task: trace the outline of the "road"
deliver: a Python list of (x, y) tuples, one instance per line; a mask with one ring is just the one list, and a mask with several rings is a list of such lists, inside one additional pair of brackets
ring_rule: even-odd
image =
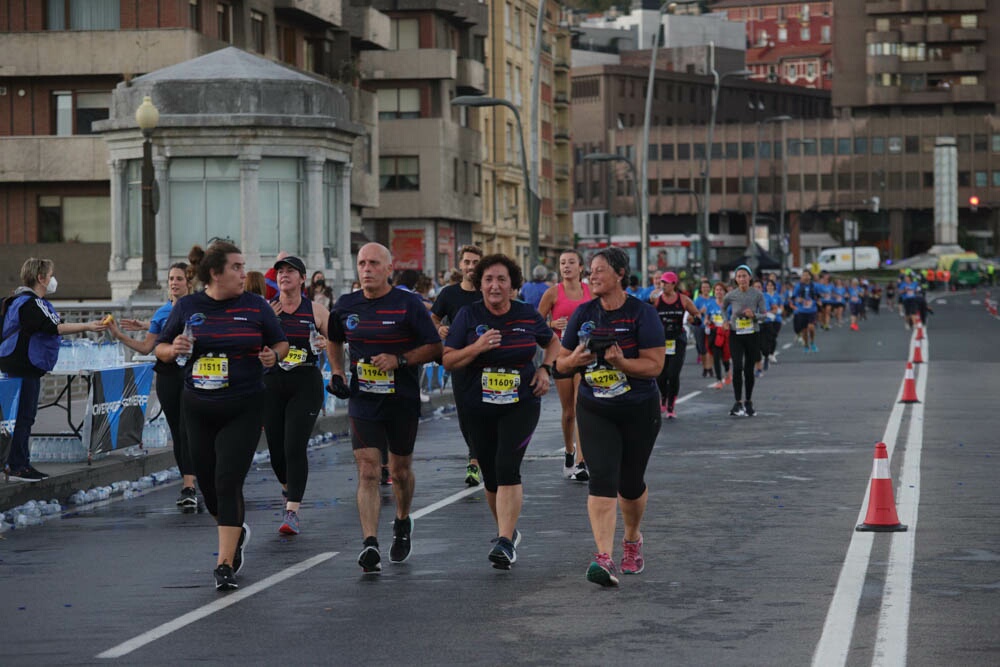
[[(897, 405), (912, 336), (894, 314), (871, 315), (856, 334), (845, 327), (818, 335), (819, 353), (806, 355), (792, 346), (788, 328), (781, 334), (779, 363), (757, 384), (757, 418), (730, 418), (731, 390), (711, 391), (692, 355), (683, 375), (678, 420), (663, 425), (648, 473), (650, 500), (644, 527), (646, 570), (615, 589), (601, 589), (583, 578), (593, 549), (586, 512), (586, 486), (562, 479), (557, 400), (546, 400), (541, 422), (523, 466), (525, 500), (518, 562), (510, 573), (492, 569), (486, 558), (494, 532), (481, 489), (463, 492), (463, 449), (454, 418), (423, 423), (417, 443), (414, 554), (406, 564), (386, 565), (381, 577), (362, 577), (356, 560), (361, 538), (354, 501), (355, 474), (350, 451), (343, 443), (314, 451), (300, 537), (279, 537), (280, 490), (267, 466), (253, 470), (246, 486), (248, 519), (254, 530), (238, 592), (220, 596), (213, 587), (215, 532), (210, 516), (179, 514), (173, 506), (176, 486), (66, 514), (40, 527), (5, 533), (0, 540), (0, 635), (4, 664), (221, 664), (594, 665), (620, 663), (647, 665), (1000, 665), (1000, 557), (996, 396), (1000, 396), (1000, 322), (986, 314), (977, 295), (961, 293), (938, 296), (918, 377), (920, 405)], [(853, 527), (863, 518), (874, 448), (886, 439), (903, 533), (856, 533)], [(384, 547), (390, 540), (391, 500), (386, 492), (381, 535)]]

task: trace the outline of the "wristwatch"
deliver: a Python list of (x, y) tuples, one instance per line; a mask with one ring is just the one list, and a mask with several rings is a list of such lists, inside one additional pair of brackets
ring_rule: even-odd
[(550, 364), (546, 364), (544, 363), (540, 365), (540, 368), (546, 370), (550, 377), (553, 375), (553, 366)]
[(400, 354), (396, 356), (397, 363), (397, 367), (401, 369), (407, 367), (408, 363), (404, 355)]

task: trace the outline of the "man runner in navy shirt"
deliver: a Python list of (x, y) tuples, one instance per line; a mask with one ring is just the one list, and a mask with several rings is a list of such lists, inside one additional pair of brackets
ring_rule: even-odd
[(358, 278), (363, 289), (340, 296), (330, 315), (328, 353), (333, 375), (345, 381), (343, 345), (349, 343), (351, 373), (349, 411), (353, 449), (359, 473), (357, 503), (364, 540), (358, 562), (366, 574), (381, 572), (381, 558), (377, 537), (381, 501), (379, 490), (382, 450), (387, 448), (396, 504), (390, 562), (399, 563), (408, 559), (413, 522), (410, 511), (414, 488), (412, 457), (420, 412), (418, 366), (440, 357), (443, 344), (419, 295), (391, 287), (392, 259), (388, 249), (378, 243), (368, 243), (360, 249), (357, 260)]

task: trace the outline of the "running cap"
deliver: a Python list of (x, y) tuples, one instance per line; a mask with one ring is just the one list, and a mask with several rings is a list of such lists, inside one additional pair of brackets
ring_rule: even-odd
[(663, 282), (677, 284), (678, 282), (678, 278), (677, 274), (671, 271), (668, 271), (661, 274), (660, 278), (660, 282)]
[(302, 260), (294, 256), (288, 256), (278, 261), (272, 266), (276, 270), (283, 264), (290, 266), (304, 276), (306, 273), (306, 268)]

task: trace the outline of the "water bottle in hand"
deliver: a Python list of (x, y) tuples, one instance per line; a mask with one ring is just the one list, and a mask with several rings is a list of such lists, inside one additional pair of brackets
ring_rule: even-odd
[(325, 347), (322, 343), (322, 337), (316, 328), (314, 323), (310, 322), (309, 327), (309, 342), (313, 354), (318, 355), (324, 351)]
[[(182, 334), (189, 339), (193, 345), (194, 339), (191, 322), (186, 323)], [(182, 367), (186, 365), (190, 357), (190, 354), (179, 354), (176, 359), (177, 365)]]

